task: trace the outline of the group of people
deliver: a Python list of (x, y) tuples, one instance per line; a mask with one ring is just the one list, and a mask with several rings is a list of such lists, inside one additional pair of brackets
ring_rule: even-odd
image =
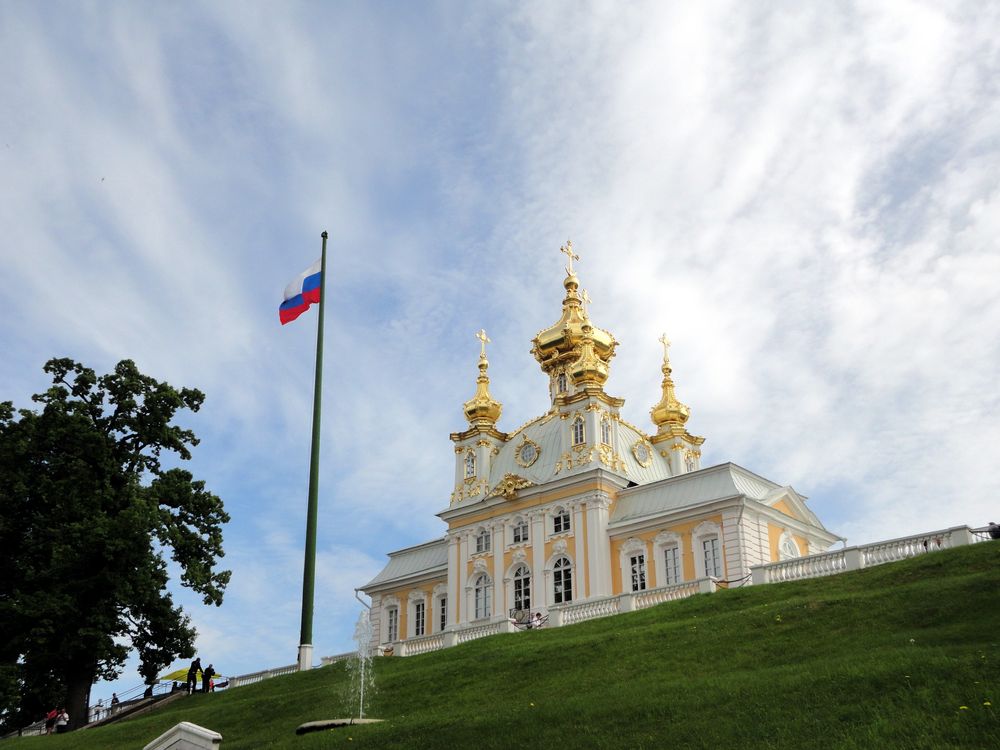
[(213, 692), (215, 688), (214, 679), (216, 673), (212, 664), (210, 664), (203, 671), (199, 657), (192, 662), (187, 675), (187, 683), (186, 687), (189, 694), (197, 691), (197, 686), (199, 673), (201, 673), (202, 689), (203, 692)]
[(46, 735), (52, 734), (53, 729), (58, 733), (63, 733), (68, 731), (69, 719), (69, 714), (63, 706), (50, 711), (46, 716), (45, 723)]

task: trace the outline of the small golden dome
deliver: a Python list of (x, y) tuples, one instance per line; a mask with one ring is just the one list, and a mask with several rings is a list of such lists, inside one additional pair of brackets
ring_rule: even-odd
[(479, 371), (475, 396), (464, 404), (463, 411), (470, 425), (476, 426), (493, 427), (501, 415), (502, 405), (493, 398), (488, 389), (489, 381), (487, 374), (489, 364), (485, 352), (485, 344), (490, 341), (486, 336), (485, 331), (481, 330), (477, 336), (481, 343), (481, 352), (478, 365)]
[(585, 321), (582, 330), (583, 338), (580, 345), (580, 357), (570, 366), (569, 373), (575, 384), (582, 385), (590, 384), (600, 386), (604, 384), (608, 377), (609, 368), (607, 363), (596, 355), (593, 333), (594, 330), (589, 321)]
[(662, 396), (660, 401), (652, 407), (650, 414), (654, 424), (661, 429), (670, 426), (683, 426), (687, 421), (690, 415), (689, 407), (678, 400), (675, 395), (673, 382), (671, 376), (672, 370), (669, 363), (668, 354), (669, 341), (664, 333), (659, 340), (664, 345), (664, 358), (661, 370), (664, 376), (661, 386), (662, 390)]

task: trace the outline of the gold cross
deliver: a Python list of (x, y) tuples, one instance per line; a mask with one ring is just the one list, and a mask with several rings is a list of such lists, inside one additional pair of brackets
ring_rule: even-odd
[(668, 356), (668, 348), (671, 343), (664, 332), (659, 339), (664, 348), (664, 361), (666, 361)]
[(560, 252), (566, 254), (568, 258), (569, 264), (566, 268), (567, 275), (573, 275), (573, 268), (572, 266), (573, 260), (579, 261), (580, 257), (572, 252), (572, 243), (568, 240), (565, 246), (560, 248)]
[(475, 336), (481, 343), (481, 356), (486, 357), (485, 346), (487, 343), (491, 343), (491, 340), (488, 338), (484, 329), (481, 329)]
[(587, 318), (587, 306), (591, 301), (588, 293), (586, 289), (582, 290), (581, 298), (583, 305), (583, 309), (584, 317)]

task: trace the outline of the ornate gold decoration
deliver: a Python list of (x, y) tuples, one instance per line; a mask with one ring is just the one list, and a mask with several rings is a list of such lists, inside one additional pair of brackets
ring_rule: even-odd
[(653, 453), (651, 447), (643, 440), (638, 440), (632, 447), (631, 451), (635, 459), (642, 467), (647, 468), (651, 465)]
[(479, 373), (476, 392), (472, 399), (466, 402), (463, 407), (465, 415), (471, 425), (486, 428), (492, 428), (501, 415), (502, 405), (491, 396), (488, 389), (489, 381), (487, 373), (489, 363), (486, 357), (485, 348), (486, 343), (490, 341), (482, 329), (475, 337), (481, 341), (481, 352), (478, 365)]
[[(552, 377), (567, 365), (579, 359), (581, 353), (580, 346), (584, 337), (583, 325), (589, 319), (579, 292), (579, 281), (572, 266), (572, 260), (579, 260), (579, 256), (572, 252), (572, 246), (569, 242), (561, 250), (570, 261), (566, 269), (567, 275), (564, 281), (566, 291), (561, 318), (550, 327), (538, 333), (533, 340), (532, 352), (544, 372)], [(614, 355), (614, 350), (618, 343), (608, 331), (594, 327), (591, 336), (594, 347), (594, 353), (605, 365)]]
[(509, 500), (513, 499), (516, 495), (517, 491), (534, 485), (535, 483), (523, 477), (508, 472), (495, 487), (489, 492), (488, 497), (502, 496)]
[[(524, 438), (520, 445), (516, 448), (515, 455), (515, 461), (524, 468), (528, 468), (536, 462), (540, 455), (540, 446), (536, 443), (528, 438)], [(531, 450), (524, 450), (527, 448), (533, 448), (533, 454)], [(529, 457), (525, 457), (524, 453), (527, 453)]]
[(664, 377), (661, 385), (662, 391), (662, 398), (651, 410), (651, 417), (654, 424), (661, 428), (667, 425), (674, 425), (683, 426), (689, 418), (689, 408), (677, 399), (674, 392), (674, 384), (671, 376), (672, 370), (669, 363), (668, 350), (670, 342), (665, 333), (659, 339), (664, 348), (662, 371)]
[(593, 332), (594, 330), (589, 321), (585, 321), (582, 327), (582, 339), (580, 345), (580, 357), (571, 365), (570, 374), (575, 385), (584, 385), (602, 386), (608, 377), (608, 364), (596, 355)]

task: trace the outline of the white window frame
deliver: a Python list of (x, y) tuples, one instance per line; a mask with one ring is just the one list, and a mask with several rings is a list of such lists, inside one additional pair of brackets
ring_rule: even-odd
[(399, 641), (399, 604), (394, 604), (389, 606), (385, 609), (386, 615), (386, 642), (393, 643)]
[(487, 528), (484, 527), (477, 530), (475, 538), (475, 554), (483, 554), (491, 552), (491, 542), (492, 532)]
[(609, 418), (606, 415), (601, 421), (601, 441), (603, 445), (611, 446), (611, 423)]
[[(718, 524), (706, 521), (700, 524), (694, 531), (692, 535), (692, 544), (697, 578), (709, 576), (719, 578), (724, 578), (725, 572), (725, 551), (722, 539), (721, 529)], [(706, 564), (706, 548), (705, 543), (714, 539), (717, 553), (715, 557), (718, 567), (716, 572), (709, 571)]]
[(556, 388), (557, 394), (562, 394), (567, 392), (567, 379), (565, 373), (558, 373), (556, 380)]
[[(511, 590), (512, 594), (511, 609), (531, 609), (531, 599), (532, 577), (529, 567), (524, 563), (518, 563), (515, 566), (511, 576), (512, 581)], [(521, 599), (520, 606), (518, 601), (519, 587), (520, 589)]]
[(571, 424), (571, 442), (573, 446), (582, 445), (586, 443), (586, 431), (583, 416), (577, 415)]
[(779, 540), (778, 547), (778, 560), (783, 560), (794, 559), (802, 556), (801, 549), (790, 533), (786, 530), (782, 534)]
[(517, 517), (511, 527), (512, 535), (512, 544), (521, 544), (530, 542), (530, 525), (526, 519), (522, 517)]
[(494, 589), (492, 580), (487, 573), (480, 573), (474, 580), (472, 585), (473, 597), (473, 612), (475, 620), (487, 619), (492, 616), (493, 589)]
[[(682, 541), (680, 535), (675, 532), (662, 531), (653, 539), (654, 551), (654, 565), (657, 587), (679, 583), (685, 580)], [(671, 577), (666, 561), (666, 554), (672, 551), (676, 564), (676, 575)]]
[(464, 476), (466, 479), (475, 478), (477, 473), (476, 460), (475, 452), (471, 449), (466, 452), (464, 462), (465, 463)]
[(415, 601), (413, 608), (413, 623), (414, 637), (419, 637), (425, 635), (427, 615), (426, 608), (426, 600)]
[(448, 585), (445, 583), (440, 583), (434, 586), (432, 593), (432, 602), (430, 616), (430, 627), (429, 632), (434, 633), (442, 632), (447, 629), (448, 619)]
[(572, 531), (571, 513), (568, 508), (558, 507), (553, 511), (552, 518), (552, 535), (564, 534)]
[[(552, 585), (552, 598), (553, 604), (568, 604), (574, 600), (575, 572), (572, 560), (565, 554), (559, 554), (552, 559), (550, 568)], [(568, 593), (567, 589), (567, 578), (568, 580)]]
[(439, 627), (439, 632), (446, 630), (448, 623), (448, 598), (447, 594), (439, 596), (436, 600), (437, 612), (437, 620)]

